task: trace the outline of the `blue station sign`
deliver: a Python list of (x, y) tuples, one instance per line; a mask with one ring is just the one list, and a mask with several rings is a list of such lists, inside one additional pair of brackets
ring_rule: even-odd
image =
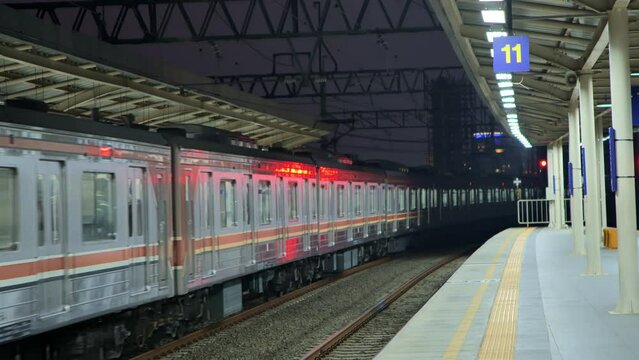
[(506, 36), (502, 37), (498, 37), (493, 40), (493, 68), (496, 73), (519, 72), (525, 72), (530, 70), (529, 40), (527, 36)]

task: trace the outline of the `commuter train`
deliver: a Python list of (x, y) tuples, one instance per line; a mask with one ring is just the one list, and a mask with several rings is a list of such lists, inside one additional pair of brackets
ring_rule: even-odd
[(23, 338), (58, 328), (72, 329), (69, 338), (50, 338), (46, 358), (66, 358), (92, 356), (117, 359), (127, 347), (144, 347), (153, 336), (177, 336), (197, 322), (215, 320), (240, 310), (247, 293), (277, 295), (320, 277), (323, 272), (343, 270), (378, 255), (405, 247), (403, 235), (457, 216), (467, 221), (471, 213), (486, 216), (496, 205), (514, 202), (515, 191), (501, 187), (462, 189), (439, 187), (410, 175), (405, 169), (388, 170), (342, 164), (338, 162), (210, 142), (185, 133), (148, 131), (71, 117), (0, 106), (0, 342), (10, 354), (34, 351)]

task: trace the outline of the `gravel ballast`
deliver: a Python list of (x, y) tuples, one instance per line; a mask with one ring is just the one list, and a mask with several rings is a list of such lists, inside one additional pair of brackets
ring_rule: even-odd
[(416, 254), (400, 256), (388, 262), (342, 279), (300, 297), (205, 339), (182, 349), (165, 359), (291, 359), (300, 357), (328, 336), (355, 319), (370, 307), (374, 305), (385, 295), (425, 269), (447, 257), (448, 253)]

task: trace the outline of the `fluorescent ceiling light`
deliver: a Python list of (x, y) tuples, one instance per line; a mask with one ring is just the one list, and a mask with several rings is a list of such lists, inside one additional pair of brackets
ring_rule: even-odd
[(509, 73), (497, 73), (496, 75), (496, 79), (499, 80), (510, 80), (512, 79), (512, 75)]
[(491, 44), (495, 38), (500, 37), (507, 36), (507, 33), (503, 31), (490, 31), (486, 33), (487, 39)]
[(490, 51), (491, 58), (494, 58), (494, 49), (491, 48)]
[(604, 104), (599, 104), (595, 106), (598, 108), (611, 108), (612, 106), (612, 104), (608, 103), (602, 103)]
[(503, 106), (505, 109), (511, 109), (516, 108), (516, 107), (515, 103), (504, 103)]
[(505, 14), (503, 10), (482, 10), (481, 12), (482, 18), (485, 23), (495, 23), (504, 24), (505, 22)]
[(500, 93), (501, 97), (512, 96), (514, 96), (514, 90), (512, 89), (503, 89), (505, 90), (500, 90)]
[(507, 103), (513, 103), (515, 102), (515, 98), (513, 97), (503, 97), (502, 100), (502, 102)]
[(513, 113), (514, 114), (507, 114), (506, 117), (508, 119), (517, 119), (518, 117), (518, 115)]
[(514, 84), (510, 81), (502, 81), (498, 82), (498, 87), (501, 88), (511, 88), (513, 85)]
[(639, 72), (634, 72), (630, 74), (632, 77), (637, 77), (639, 76)]
[(478, 0), (481, 2), (503, 2), (503, 0)]

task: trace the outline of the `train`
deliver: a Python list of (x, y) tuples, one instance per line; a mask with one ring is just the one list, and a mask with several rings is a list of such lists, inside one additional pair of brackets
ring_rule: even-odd
[[(350, 268), (377, 256), (405, 249), (408, 235), (455, 218), (466, 222), (471, 216), (488, 216), (499, 205), (515, 203), (515, 190), (502, 186), (457, 188), (429, 183), (427, 176), (417, 176), (401, 166), (393, 169), (353, 164), (301, 154), (267, 151), (235, 142), (212, 141), (203, 133), (182, 128), (164, 130), (127, 127), (64, 115), (2, 106), (0, 110), (0, 317), (0, 347), (10, 356), (25, 358), (29, 351), (38, 351), (36, 358), (119, 358), (128, 347), (143, 348), (156, 336), (179, 336), (199, 322), (217, 320), (241, 310), (248, 294), (275, 296), (308, 283), (328, 273)], [(43, 347), (29, 346), (32, 336), (57, 329), (70, 329), (65, 337), (49, 338)]]

